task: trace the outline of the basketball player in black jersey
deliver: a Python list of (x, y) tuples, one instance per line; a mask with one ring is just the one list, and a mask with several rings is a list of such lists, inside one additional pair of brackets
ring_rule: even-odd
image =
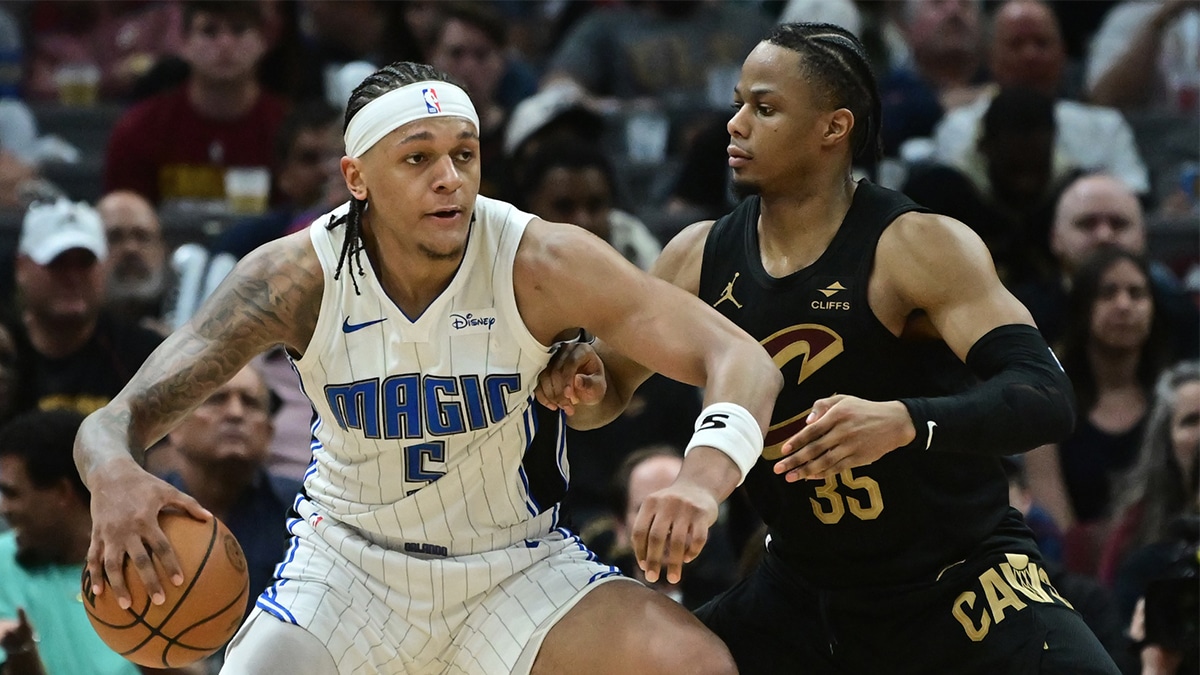
[[(876, 674), (1118, 673), (1114, 663), (1045, 573), (1031, 534), (1009, 502), (1000, 458), (1068, 436), (1073, 422), (1072, 387), (1023, 306), (1000, 284), (985, 245), (963, 223), (928, 212), (898, 193), (851, 178), (852, 160), (877, 152), (880, 109), (878, 92), (861, 44), (848, 31), (826, 24), (782, 24), (749, 54), (737, 84), (728, 151), (736, 187), (748, 196), (727, 217), (690, 226), (667, 246), (654, 272), (704, 299), (760, 341), (785, 375), (764, 453), (744, 482), (771, 535), (763, 561), (749, 577), (696, 612), (729, 645), (742, 673)], [(565, 408), (576, 426), (599, 424), (614, 414), (647, 372), (599, 342), (565, 349), (543, 376), (539, 398)], [(651, 582), (659, 576), (666, 533), (647, 515), (635, 524), (635, 552)], [(678, 579), (678, 566), (668, 567), (668, 578)]]

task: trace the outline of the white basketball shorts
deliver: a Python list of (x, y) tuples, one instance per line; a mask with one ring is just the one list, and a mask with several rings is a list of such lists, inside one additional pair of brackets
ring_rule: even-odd
[(616, 568), (599, 562), (575, 535), (557, 529), (544, 538), (522, 542), (505, 549), (449, 558), (409, 554), (379, 547), (346, 526), (324, 519), (315, 529), (306, 519), (291, 519), (287, 525), (293, 536), (286, 560), (276, 568), (277, 581), (258, 598), (254, 614), (231, 643), (226, 665), (254, 661), (238, 651), (269, 650), (281, 673), (307, 672), (293, 669), (279, 643), (254, 637), (270, 635), (267, 615), (303, 628), (325, 646), (341, 674), (443, 673), (466, 674), (528, 673), (546, 632), (589, 591), (608, 580), (623, 579)]

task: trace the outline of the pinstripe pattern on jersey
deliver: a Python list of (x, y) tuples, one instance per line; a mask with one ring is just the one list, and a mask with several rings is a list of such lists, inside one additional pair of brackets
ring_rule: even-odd
[(293, 362), (316, 414), (313, 426), (313, 463), (305, 477), (305, 494), (322, 516), (347, 524), (378, 545), (394, 550), (459, 555), (498, 549), (546, 534), (555, 524), (557, 502), (566, 481), (565, 454), (559, 449), (557, 422), (552, 417), (549, 461), (538, 455), (525, 462), (540, 423), (531, 391), (551, 352), (529, 333), (517, 311), (511, 271), (518, 243), (530, 216), (505, 203), (479, 197), (462, 264), (447, 288), (419, 317), (409, 318), (388, 298), (369, 264), (359, 282), (362, 294), (356, 294), (349, 278), (332, 279), (345, 228), (325, 229), (326, 217), (318, 218), (309, 232), (326, 277), (319, 321), (305, 355)]
[(356, 531), (331, 519), (322, 519), (310, 501), (300, 496), (294, 504), (299, 516), (288, 521), (288, 529), (293, 535), (286, 563), (279, 566), (276, 583), (258, 598), (256, 608), (280, 620), (300, 625), (324, 644), (338, 662), (339, 672), (350, 674), (467, 673), (474, 675), (527, 672), (541, 635), (588, 590), (621, 575), (616, 568), (600, 562), (570, 531), (556, 527), (541, 538), (521, 542), (503, 549), (450, 558), (408, 555), (373, 545)]

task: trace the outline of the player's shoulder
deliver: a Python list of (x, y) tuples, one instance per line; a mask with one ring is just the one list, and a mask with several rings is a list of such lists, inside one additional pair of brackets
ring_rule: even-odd
[(874, 272), (903, 288), (928, 288), (950, 282), (963, 283), (970, 279), (980, 280), (980, 275), (995, 276), (994, 266), (986, 245), (976, 233), (960, 221), (940, 214), (909, 212), (896, 218), (882, 233), (877, 245)]
[(308, 227), (261, 245), (239, 261), (233, 272), (239, 276), (259, 279), (265, 281), (269, 284), (277, 280), (285, 280), (288, 287), (296, 290), (315, 289), (319, 292), (323, 285), (323, 275), (320, 261), (313, 244)]
[(983, 242), (974, 231), (960, 221), (945, 215), (916, 211), (909, 211), (898, 216), (884, 229), (879, 241), (879, 254), (893, 253), (919, 259), (930, 258), (935, 259), (950, 249), (965, 247), (983, 246)]

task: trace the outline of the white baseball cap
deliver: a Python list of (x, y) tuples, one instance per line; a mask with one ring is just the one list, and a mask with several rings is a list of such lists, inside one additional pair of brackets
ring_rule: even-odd
[(39, 265), (46, 265), (63, 253), (74, 248), (81, 248), (90, 251), (101, 261), (105, 259), (107, 252), (106, 237), (102, 221), (97, 211), (84, 202), (73, 202), (63, 197), (52, 203), (36, 203), (29, 207), (24, 216), (18, 249), (18, 253), (26, 255)]
[(533, 135), (557, 119), (570, 115), (574, 117), (580, 125), (593, 130), (597, 136), (603, 131), (604, 118), (598, 107), (579, 86), (565, 82), (556, 84), (524, 99), (514, 108), (505, 131), (503, 149), (506, 156), (510, 156)]

